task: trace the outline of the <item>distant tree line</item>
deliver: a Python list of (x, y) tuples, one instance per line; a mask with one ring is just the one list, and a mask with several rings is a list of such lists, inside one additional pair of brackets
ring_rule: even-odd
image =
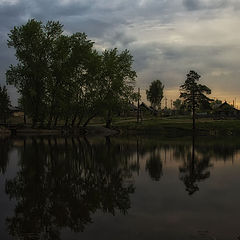
[[(180, 95), (179, 99), (176, 99), (173, 103), (174, 108), (180, 112), (178, 113), (188, 112), (192, 113), (193, 124), (193, 128), (195, 128), (195, 117), (196, 111), (200, 110), (211, 109), (211, 102), (214, 101), (205, 95), (211, 94), (211, 89), (204, 85), (198, 83), (201, 77), (196, 71), (190, 70), (186, 77), (185, 83), (180, 86)], [(160, 80), (154, 80), (150, 85), (148, 90), (146, 90), (147, 100), (151, 103), (151, 107), (155, 110), (161, 110), (161, 102), (163, 98), (163, 92), (164, 86)], [(216, 100), (216, 104), (220, 103)]]
[(64, 35), (63, 26), (59, 22), (49, 21), (44, 25), (42, 22), (31, 19), (24, 25), (15, 27), (11, 30), (9, 35), (8, 46), (15, 49), (18, 62), (15, 66), (11, 65), (6, 74), (7, 83), (15, 86), (20, 94), (19, 103), (25, 113), (32, 121), (33, 127), (38, 124), (50, 127), (56, 126), (59, 120), (64, 121), (65, 126), (86, 126), (92, 118), (98, 115), (105, 118), (107, 128), (111, 125), (113, 113), (121, 109), (125, 108), (128, 103), (136, 99), (137, 95), (134, 92), (134, 88), (136, 73), (132, 67), (133, 59), (128, 50), (119, 52), (116, 48), (104, 51), (100, 54), (94, 47), (94, 42), (88, 39), (86, 33), (75, 33), (71, 35)]

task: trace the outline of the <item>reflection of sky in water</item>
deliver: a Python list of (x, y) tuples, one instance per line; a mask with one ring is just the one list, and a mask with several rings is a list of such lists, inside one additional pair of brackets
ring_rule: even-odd
[[(211, 172), (209, 177), (197, 183), (200, 190), (191, 195), (187, 193), (183, 182), (180, 178), (179, 168), (185, 163), (189, 164), (192, 148), (191, 141), (183, 141), (165, 142), (151, 139), (137, 142), (136, 140), (112, 139), (110, 148), (101, 140), (89, 140), (89, 144), (80, 146), (84, 149), (87, 145), (100, 158), (101, 151), (105, 154), (104, 146), (107, 150), (105, 157), (117, 155), (115, 161), (121, 159), (122, 163), (116, 166), (120, 169), (124, 169), (127, 165), (123, 164), (125, 158), (130, 168), (139, 161), (139, 168), (132, 168), (132, 176), (127, 176), (124, 183), (134, 182), (135, 192), (129, 195), (131, 202), (131, 207), (124, 216), (117, 210), (114, 217), (110, 214), (98, 209), (92, 216), (93, 223), (87, 223), (84, 233), (74, 233), (63, 226), (61, 230), (61, 239), (168, 239), (215, 239), (210, 236), (220, 239), (236, 239), (240, 234), (239, 226), (240, 208), (239, 202), (240, 198), (239, 186), (240, 180), (240, 143), (224, 139), (229, 144), (222, 144), (222, 140), (214, 141), (198, 140), (195, 146), (195, 161), (202, 161), (202, 159), (209, 161), (209, 167), (203, 170)], [(18, 153), (23, 150), (22, 141), (15, 141), (13, 146), (9, 148), (9, 160), (5, 174), (0, 179), (0, 203), (1, 208), (0, 223), (0, 239), (13, 239), (7, 236), (5, 218), (13, 216), (16, 202), (14, 198), (9, 202), (9, 196), (4, 193), (6, 179), (13, 179), (22, 154)], [(61, 155), (65, 153), (63, 140), (57, 140), (61, 150)], [(72, 141), (68, 140), (68, 150), (72, 151)], [(31, 139), (26, 143), (31, 147)], [(50, 143), (48, 141), (44, 141), (45, 146)], [(98, 164), (101, 160), (96, 160), (94, 164)], [(100, 149), (96, 148), (100, 144)]]

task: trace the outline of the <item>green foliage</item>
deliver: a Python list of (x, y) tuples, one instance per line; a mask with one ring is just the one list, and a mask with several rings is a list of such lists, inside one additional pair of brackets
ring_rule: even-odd
[(27, 22), (27, 24), (17, 27), (10, 31), (8, 43), (8, 47), (13, 47), (16, 51), (15, 55), (19, 63), (15, 66), (11, 65), (6, 74), (7, 83), (15, 86), (23, 97), (23, 105), (25, 113), (29, 115), (33, 120), (33, 124), (39, 121), (43, 121), (46, 113), (46, 92), (47, 82), (51, 75), (50, 68), (49, 68), (51, 60), (52, 46), (54, 42), (62, 34), (62, 25), (57, 22), (49, 22), (43, 26), (42, 22), (32, 19)]
[(151, 104), (151, 106), (155, 109), (160, 109), (161, 107), (161, 102), (163, 98), (163, 92), (164, 86), (160, 80), (154, 80), (149, 87), (149, 90), (146, 90), (147, 99)]
[(187, 77), (184, 84), (180, 86), (180, 98), (182, 98), (187, 107), (192, 111), (193, 127), (194, 130), (195, 128), (195, 113), (197, 109), (199, 109), (200, 106), (204, 106), (209, 105), (209, 101), (213, 101), (204, 94), (211, 94), (211, 90), (205, 85), (202, 85), (198, 83), (199, 80), (201, 76), (196, 73), (196, 72), (191, 70), (187, 75)]
[(63, 26), (58, 22), (49, 21), (44, 25), (42, 22), (32, 19), (25, 24), (10, 31), (9, 37), (8, 46), (15, 48), (18, 62), (16, 66), (11, 65), (6, 73), (7, 83), (15, 86), (20, 94), (20, 102), (26, 115), (33, 119), (33, 124), (48, 122), (48, 126), (56, 125), (58, 119), (65, 120), (65, 125), (69, 125), (69, 119), (73, 126), (78, 118), (78, 126), (85, 117), (85, 126), (93, 116), (107, 112), (109, 117), (114, 110), (122, 108), (127, 102), (131, 101), (136, 97), (133, 92), (133, 87), (136, 75), (136, 72), (132, 68), (133, 59), (128, 50), (118, 53), (118, 49), (107, 50), (100, 54), (93, 48), (93, 42), (87, 39), (86, 33), (75, 33), (69, 36), (63, 34)]
[(193, 108), (196, 109), (202, 104), (212, 101), (212, 100), (205, 95), (206, 94), (211, 94), (211, 89), (209, 89), (206, 85), (202, 85), (198, 83), (199, 80), (201, 76), (196, 73), (196, 72), (191, 70), (187, 75), (187, 79), (186, 79), (184, 84), (180, 86), (180, 98), (182, 98), (189, 108), (192, 110)]
[(107, 127), (109, 127), (111, 123), (112, 119), (112, 114), (129, 103), (136, 99), (137, 95), (134, 92), (134, 85), (136, 76), (136, 72), (132, 68), (133, 59), (128, 50), (118, 53), (118, 50), (115, 48), (110, 50), (106, 50), (102, 53), (101, 64), (101, 72), (99, 88), (99, 94), (102, 112), (105, 113)]
[(10, 101), (7, 91), (7, 90), (5, 86), (1, 87), (0, 85), (0, 120), (4, 122), (5, 124), (6, 122), (6, 120), (9, 115), (9, 111)]
[(175, 99), (177, 100), (173, 101), (173, 105), (176, 110), (180, 110), (182, 103), (183, 102), (179, 99)]

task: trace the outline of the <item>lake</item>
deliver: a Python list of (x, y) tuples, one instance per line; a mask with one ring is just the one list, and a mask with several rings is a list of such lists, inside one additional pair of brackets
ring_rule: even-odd
[(240, 139), (227, 137), (204, 137), (164, 138), (153, 136), (134, 136), (130, 137), (96, 137), (82, 138), (34, 137), (0, 138), (0, 239), (6, 240), (13, 239), (29, 239), (49, 240), (102, 239), (106, 240), (127, 239), (175, 240), (202, 239), (215, 239), (219, 240), (240, 239)]

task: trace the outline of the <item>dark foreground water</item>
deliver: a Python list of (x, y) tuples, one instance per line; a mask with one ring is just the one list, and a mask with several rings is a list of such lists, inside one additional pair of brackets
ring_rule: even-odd
[(102, 239), (107, 240), (126, 239), (177, 240), (200, 239), (237, 240), (240, 235), (240, 139), (200, 138), (159, 139), (155, 137), (107, 138), (44, 138), (32, 138), (0, 139), (0, 239), (27, 239), (51, 240), (64, 239)]

